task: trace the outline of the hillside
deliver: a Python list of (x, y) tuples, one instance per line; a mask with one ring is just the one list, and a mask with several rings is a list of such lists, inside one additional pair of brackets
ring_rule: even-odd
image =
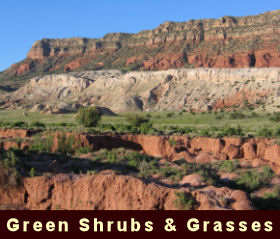
[(123, 73), (117, 70), (90, 71), (56, 74), (33, 78), (23, 87), (14, 92), (0, 95), (0, 109), (24, 109), (28, 110), (52, 113), (61, 113), (71, 111), (75, 111), (80, 107), (85, 106), (96, 105), (108, 108), (116, 112), (141, 111), (162, 111), (166, 110), (187, 111), (228, 110), (234, 110), (252, 108), (267, 112), (279, 111), (280, 68), (257, 68), (235, 69), (220, 69), (199, 68), (195, 69), (173, 69), (162, 71), (136, 72)]
[(240, 17), (225, 16), (218, 19), (191, 20), (187, 22), (165, 22), (155, 29), (142, 31), (136, 34), (112, 33), (98, 39), (80, 38), (58, 39), (43, 39), (34, 43), (27, 55), (26, 59), (13, 65), (8, 69), (0, 73), (1, 90), (10, 91), (16, 89), (24, 84), (26, 80), (32, 77), (46, 74), (76, 71), (111, 69), (116, 69), (128, 71), (135, 70), (163, 70), (182, 67), (187, 68), (199, 67), (222, 68), (267, 67), (280, 67), (280, 10), (252, 16)]

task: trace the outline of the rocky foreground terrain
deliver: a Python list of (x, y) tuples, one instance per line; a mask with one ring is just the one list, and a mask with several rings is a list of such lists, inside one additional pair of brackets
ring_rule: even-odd
[(136, 34), (112, 33), (98, 39), (80, 38), (58, 39), (43, 39), (34, 43), (27, 55), (26, 59), (13, 65), (8, 69), (0, 73), (1, 90), (13, 90), (23, 85), (25, 81), (33, 76), (74, 71), (109, 69), (120, 69), (128, 71), (135, 70), (162, 70), (181, 67), (239, 68), (254, 67), (280, 67), (280, 42), (279, 37), (280, 11), (277, 10), (253, 16), (238, 17), (226, 16), (216, 19), (192, 20), (185, 22), (165, 22), (155, 29), (142, 31)]
[(91, 71), (57, 74), (36, 77), (29, 80), (27, 84), (16, 91), (0, 95), (0, 109), (11, 109), (22, 108), (34, 111), (53, 113), (61, 113), (71, 111), (76, 111), (79, 107), (95, 105), (105, 107), (116, 112), (141, 111), (161, 111), (165, 110), (186, 111), (229, 110), (236, 110), (249, 107), (270, 112), (278, 111), (280, 99), (280, 68), (259, 68), (225, 69), (196, 68), (198, 69), (172, 69), (164, 71), (147, 71), (123, 73), (117, 70)]
[[(236, 138), (227, 138), (215, 139), (199, 137), (192, 138), (185, 136), (114, 135), (100, 135), (56, 132), (41, 132), (37, 130), (19, 130), (7, 129), (0, 131), (0, 139), (1, 159), (6, 158), (1, 166), (0, 205), (1, 209), (84, 209), (197, 209), (201, 210), (212, 209), (233, 209), (237, 210), (264, 209), (274, 209), (279, 207), (279, 169), (280, 165), (279, 158), (280, 147), (275, 140)], [(273, 173), (268, 166), (274, 169)]]

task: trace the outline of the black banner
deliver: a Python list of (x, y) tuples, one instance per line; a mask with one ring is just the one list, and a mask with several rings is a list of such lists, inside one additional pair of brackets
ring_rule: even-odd
[(242, 236), (249, 235), (272, 236), (280, 233), (280, 222), (279, 211), (1, 211), (0, 228), (0, 236), (7, 236), (12, 237), (27, 234), (33, 238), (33, 236), (68, 236), (79, 235), (87, 238), (91, 238), (95, 235), (102, 238), (112, 235), (117, 235), (127, 238), (132, 236), (150, 237), (157, 234), (167, 235), (202, 236), (207, 236), (211, 235), (217, 237), (221, 235), (226, 236)]

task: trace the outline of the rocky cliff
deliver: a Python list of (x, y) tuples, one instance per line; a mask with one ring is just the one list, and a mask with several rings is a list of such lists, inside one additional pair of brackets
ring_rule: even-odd
[(220, 69), (199, 68), (195, 69), (172, 69), (164, 71), (135, 72), (123, 73), (117, 70), (99, 71), (88, 71), (76, 73), (64, 73), (32, 78), (25, 86), (14, 92), (0, 96), (0, 108), (4, 109), (19, 108), (30, 109), (36, 111), (59, 113), (68, 110), (75, 110), (79, 107), (84, 106), (96, 105), (108, 108), (116, 112), (137, 111), (157, 111), (168, 110), (205, 111), (211, 109), (215, 110), (222, 109), (238, 109), (251, 106), (257, 109), (264, 109), (271, 112), (278, 111), (279, 94), (280, 84), (280, 68), (258, 68), (236, 69)]
[(87, 70), (108, 69), (139, 70), (160, 70), (181, 67), (203, 67), (226, 68), (261, 67), (280, 67), (280, 42), (279, 38), (280, 28), (280, 11), (278, 10), (254, 16), (238, 17), (225, 16), (217, 19), (191, 20), (187, 22), (165, 22), (155, 29), (142, 31), (136, 34), (115, 33), (106, 35), (99, 39), (80, 38), (60, 39), (42, 39), (34, 44), (23, 61), (13, 65), (8, 69), (0, 74), (0, 80), (7, 89), (16, 87), (22, 83), (21, 81), (14, 82), (14, 79), (23, 80), (35, 74), (46, 74), (52, 72), (63, 72)]

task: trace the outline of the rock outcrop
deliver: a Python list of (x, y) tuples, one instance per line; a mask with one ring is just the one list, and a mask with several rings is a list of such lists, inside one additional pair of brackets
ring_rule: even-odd
[(0, 75), (0, 79), (8, 85), (12, 85), (11, 77), (20, 77), (24, 79), (33, 74), (48, 74), (52, 72), (62, 72), (104, 69), (147, 70), (161, 70), (180, 67), (203, 67), (226, 68), (263, 67), (280, 67), (279, 32), (279, 19), (280, 11), (276, 10), (254, 16), (238, 17), (225, 16), (217, 19), (191, 20), (187, 22), (165, 22), (155, 29), (142, 31), (136, 34), (115, 33), (106, 35), (99, 39), (78, 38), (60, 39), (42, 39), (34, 44), (23, 61), (13, 65)]
[[(72, 133), (66, 133), (65, 138), (74, 137), (74, 141), (73, 148), (88, 147), (95, 151), (106, 148), (110, 150), (114, 148), (124, 148), (138, 151), (151, 156), (165, 159), (172, 161), (183, 159), (189, 162), (204, 163), (214, 162), (219, 160), (238, 159), (250, 161), (259, 160), (265, 165), (269, 165), (275, 173), (280, 174), (280, 146), (275, 139), (257, 138), (237, 138), (232, 137), (218, 138), (199, 137), (179, 136), (163, 136), (141, 135), (100, 135)], [(11, 147), (28, 148), (32, 140), (31, 137), (25, 137), (26, 134), (30, 136), (30, 132), (23, 130), (0, 130), (0, 139), (4, 140), (0, 144), (0, 150), (3, 149), (7, 150)], [(58, 147), (58, 143), (63, 133), (57, 132), (53, 134), (53, 140), (52, 151), (55, 152)], [(29, 139), (18, 142), (8, 140), (18, 137), (22, 139)], [(175, 145), (171, 143), (171, 139), (175, 142)]]
[[(153, 183), (147, 183), (134, 177), (128, 176), (115, 175), (110, 173), (104, 174), (105, 173), (91, 176), (83, 176), (59, 174), (52, 177), (42, 177), (25, 178), (21, 187), (0, 188), (0, 205), (6, 205), (34, 210), (47, 210), (45, 209), (56, 210), (60, 209), (67, 210), (163, 210), (177, 210), (175, 202), (176, 198), (175, 192), (191, 193), (197, 203), (195, 209), (202, 210), (234, 209), (237, 210), (249, 210), (253, 208), (245, 192), (230, 189), (225, 187), (221, 188), (210, 186), (200, 189), (191, 191), (187, 188), (175, 189), (160, 186)], [(231, 202), (229, 205), (224, 202), (223, 198)]]
[(233, 109), (251, 106), (272, 112), (278, 110), (280, 79), (280, 68), (261, 68), (255, 69), (251, 68), (241, 69), (221, 69), (199, 68), (197, 69), (172, 69), (164, 71), (138, 72), (123, 73), (117, 70), (99, 71), (89, 71), (77, 73), (59, 74), (32, 78), (25, 86), (14, 92), (5, 94), (0, 96), (0, 108), (4, 109), (11, 108), (23, 108), (41, 111), (56, 109), (59, 113), (64, 110), (75, 110), (81, 106), (86, 106), (95, 105), (108, 108), (115, 112), (138, 111), (159, 111), (166, 110), (207, 111), (209, 108), (215, 110), (222, 109)]

